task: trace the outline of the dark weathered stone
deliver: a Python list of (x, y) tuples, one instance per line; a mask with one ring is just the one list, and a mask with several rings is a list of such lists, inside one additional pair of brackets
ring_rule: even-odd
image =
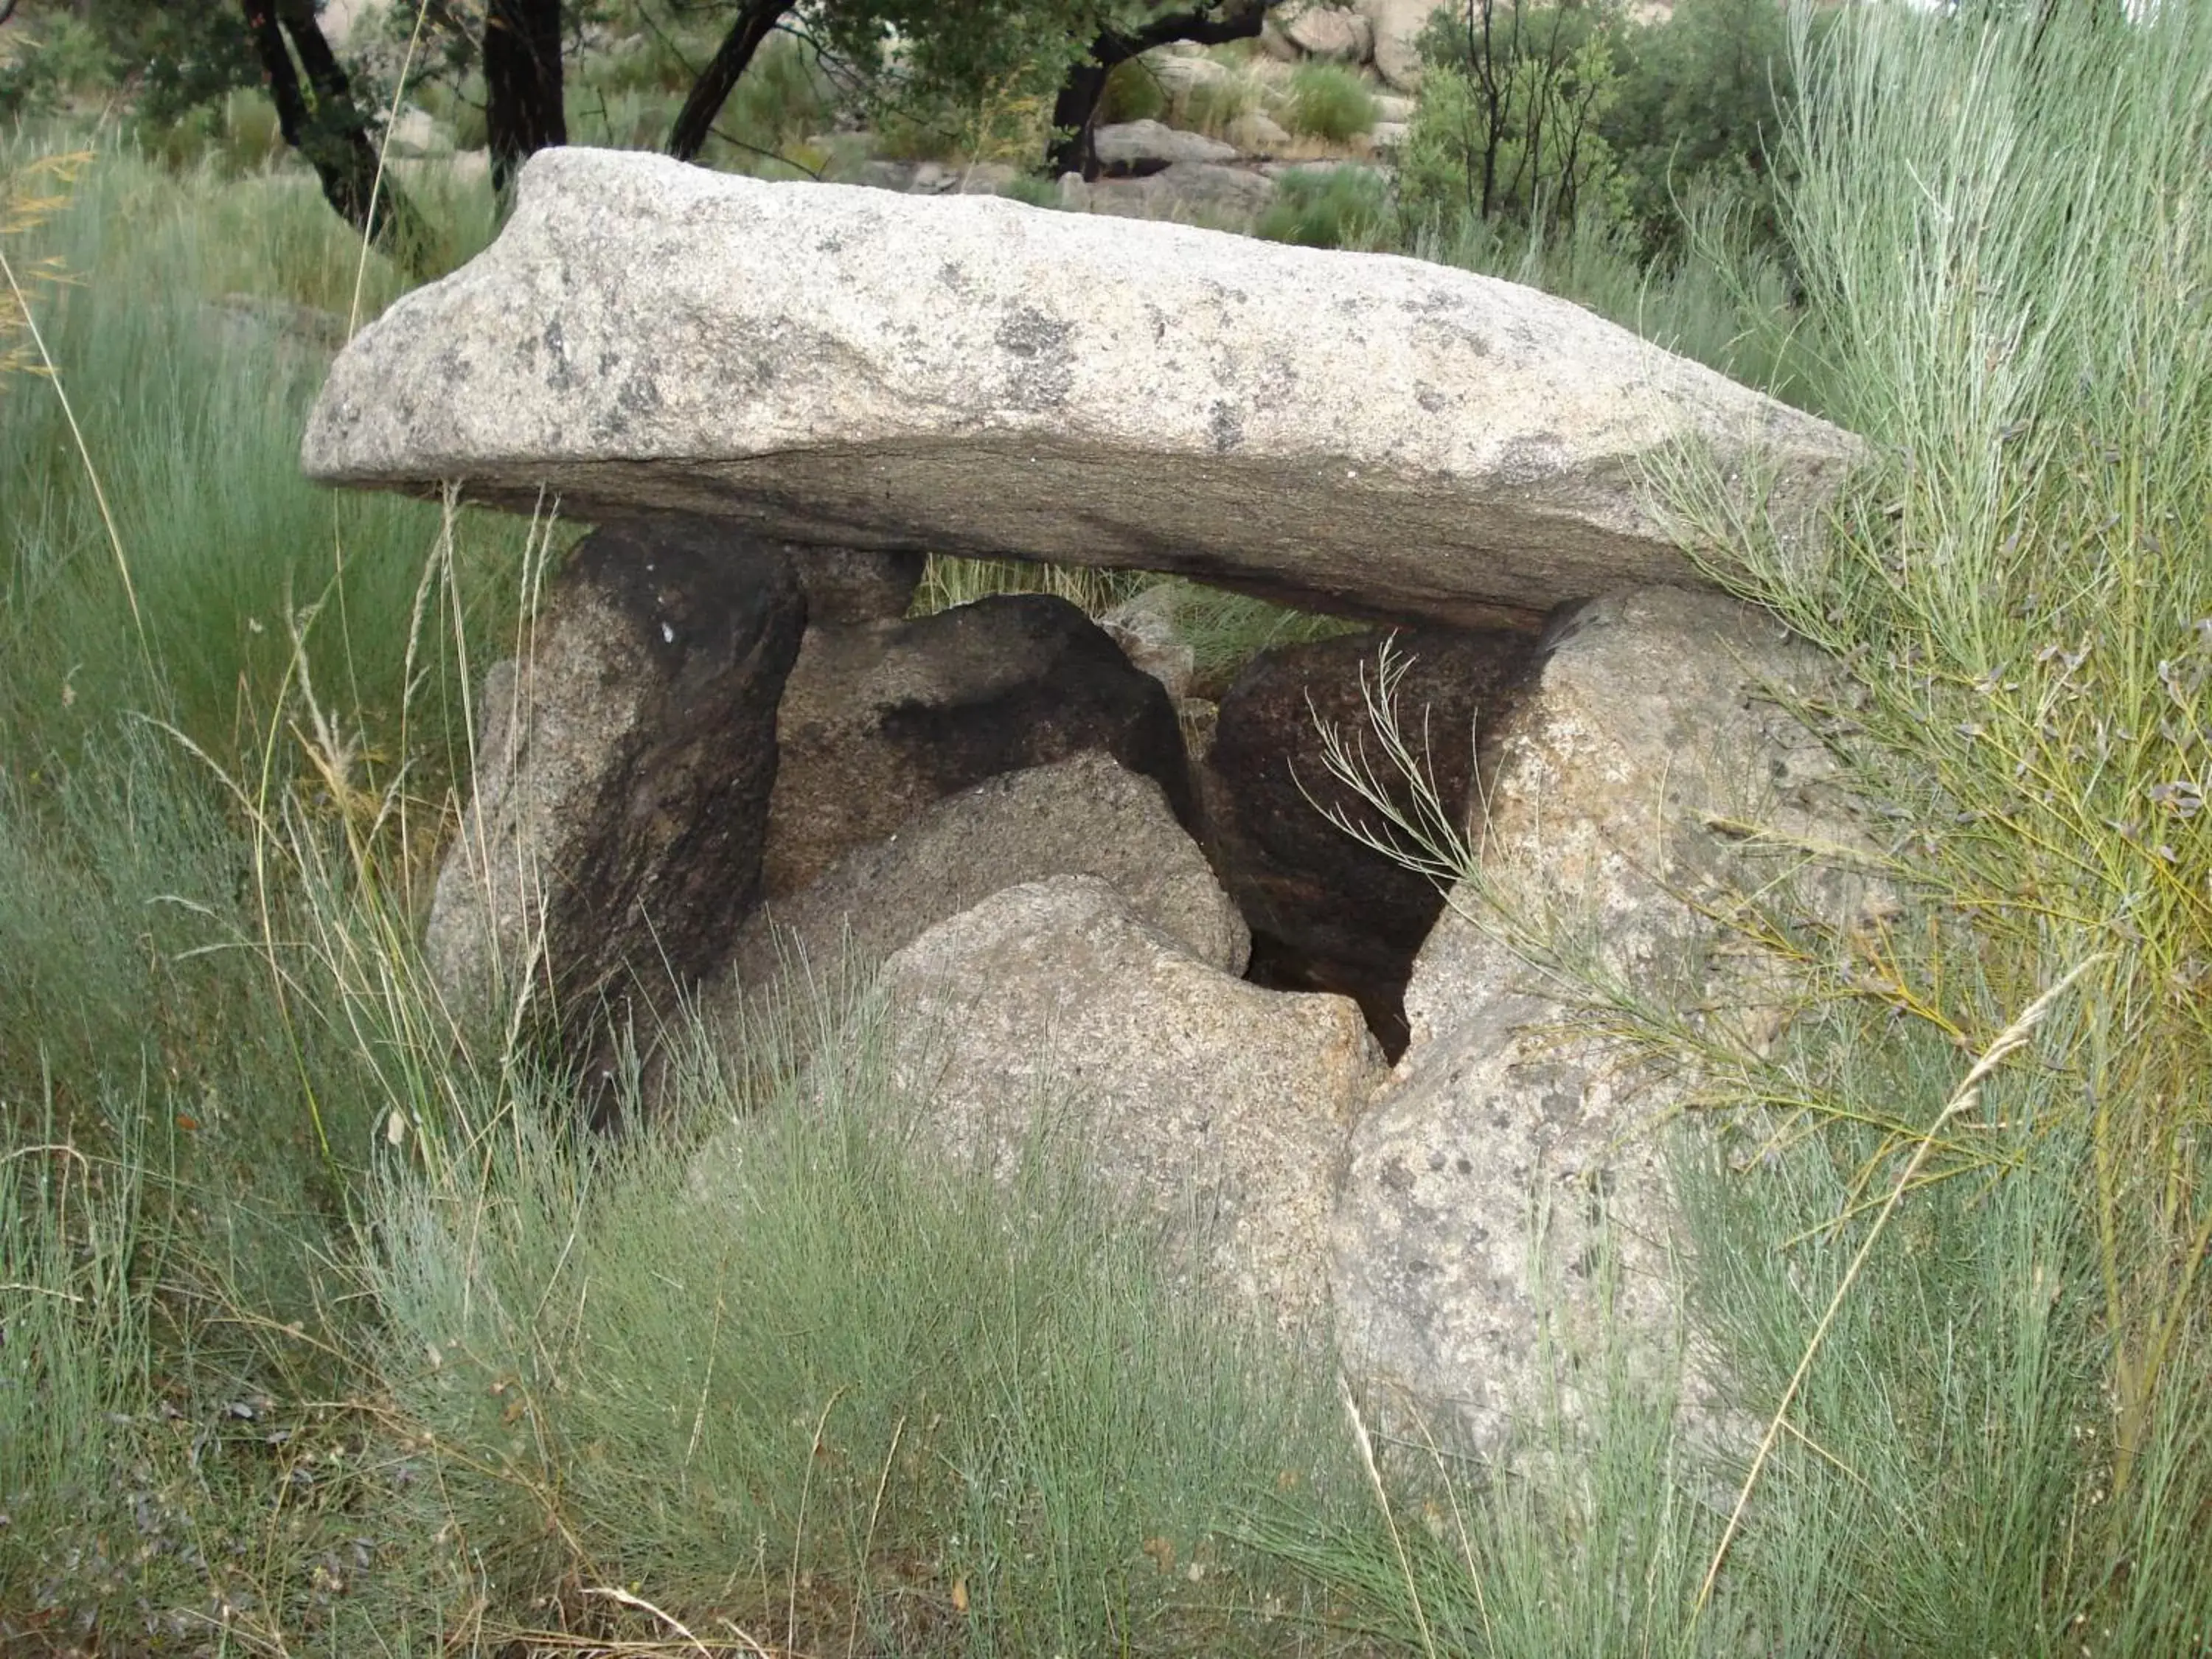
[(933, 803), (988, 778), (1097, 749), (1160, 784), (1180, 817), (1188, 818), (1188, 774), (1176, 711), (1158, 681), (1133, 667), (1119, 647), (1074, 605), (1045, 595), (996, 596), (920, 619), (810, 629), (787, 685), (778, 730), (780, 757), (764, 862), (765, 893), (778, 897), (804, 889), (848, 851), (883, 840)]
[[(1254, 931), (1253, 975), (1265, 983), (1347, 994), (1358, 1000), (1388, 1053), (1395, 1056), (1407, 1041), (1402, 996), (1413, 959), (1443, 907), (1437, 884), (1343, 831), (1324, 814), (1337, 811), (1376, 836), (1388, 832), (1379, 816), (1328, 772), (1319, 720), (1370, 756), (1381, 779), (1403, 799), (1406, 781), (1382, 760), (1366, 702), (1379, 689), (1380, 650), (1390, 635), (1370, 630), (1267, 651), (1251, 661), (1222, 700), (1213, 745), (1200, 773), (1210, 852), (1227, 888)], [(1517, 633), (1431, 630), (1394, 636), (1395, 703), (1406, 731), (1425, 742), (1427, 769), (1445, 808), (1463, 823), (1471, 780), (1474, 727), (1491, 714), (1528, 657), (1533, 641)]]
[(658, 1009), (670, 988), (691, 986), (720, 965), (738, 925), (756, 902), (776, 754), (776, 706), (804, 629), (805, 601), (782, 552), (703, 523), (666, 520), (602, 527), (576, 547), (536, 626), (533, 656), (489, 676), (475, 798), (441, 874), (427, 940), (434, 968), (450, 993), (472, 1006), (549, 983), (572, 1044), (587, 1046), (608, 1002), (626, 1006), (639, 991)]
[(805, 593), (810, 626), (903, 619), (925, 574), (927, 556), (921, 552), (792, 545), (789, 549), (795, 573)]

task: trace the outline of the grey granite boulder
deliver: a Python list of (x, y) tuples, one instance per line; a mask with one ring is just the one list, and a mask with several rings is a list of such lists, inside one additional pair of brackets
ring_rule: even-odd
[(1328, 1217), (1349, 1129), (1381, 1073), (1380, 1058), (1354, 1005), (1341, 998), (1264, 991), (1200, 960), (1146, 921), (1103, 880), (1079, 875), (1011, 887), (925, 933), (889, 959), (883, 981), (892, 1014), (894, 1076), (921, 1109), (920, 1139), (945, 1154), (1006, 1172), (1041, 1120), (1126, 1204), (1158, 1218), (1196, 1273), (1243, 1294), (1294, 1327), (1316, 1324), (1327, 1310)]
[(1271, 179), (1254, 169), (1212, 162), (1177, 161), (1156, 170), (1103, 178), (1088, 184), (1072, 178), (1062, 180), (1060, 196), (1063, 207), (1097, 215), (1236, 227), (1266, 210), (1273, 202), (1277, 191)]
[(1225, 163), (1237, 159), (1235, 147), (1201, 134), (1173, 129), (1157, 120), (1150, 118), (1099, 126), (1093, 139), (1100, 166), (1111, 173), (1135, 173), (1176, 163)]
[(1243, 972), (1250, 945), (1245, 923), (1218, 884), (1200, 850), (1178, 823), (1160, 786), (1094, 750), (1049, 764), (998, 775), (933, 805), (880, 842), (847, 854), (812, 884), (755, 913), (738, 933), (730, 967), (736, 986), (747, 992), (772, 980), (788, 961), (822, 969), (850, 960), (870, 969), (932, 927), (969, 908), (1005, 887), (1065, 875), (1091, 875), (1106, 881), (1127, 900), (1133, 915), (1206, 965), (1232, 975)]
[[(1685, 1421), (1709, 1438), (1727, 1421), (1719, 1382), (1683, 1344), (1680, 1230), (1668, 1194), (1667, 1123), (1693, 1079), (1650, 1079), (1589, 1032), (1571, 997), (1517, 954), (1509, 917), (1555, 939), (1583, 940), (1598, 965), (1644, 996), (1754, 1027), (1773, 1016), (1777, 979), (1711, 951), (1711, 928), (1683, 902), (1776, 873), (1746, 870), (1707, 815), (1761, 823), (1828, 845), (1864, 844), (1826, 749), (1765, 695), (1767, 687), (1818, 688), (1825, 662), (1765, 617), (1718, 597), (1652, 589), (1588, 605), (1559, 629), (1535, 679), (1482, 749), (1490, 781), (1480, 865), (1501, 909), (1464, 887), (1419, 954), (1406, 997), (1413, 1043), (1356, 1133), (1335, 1220), (1337, 1315), (1348, 1359), (1437, 1424), (1501, 1453), (1545, 1400), (1576, 1417), (1598, 1395), (1592, 1379), (1606, 1355), (1655, 1391), (1680, 1386)], [(1816, 874), (1838, 918), (1881, 898), (1849, 879)]]
[(1073, 605), (1052, 596), (997, 595), (925, 617), (809, 628), (785, 685), (776, 729), (777, 765), (763, 867), (763, 895), (780, 899), (808, 886), (848, 852), (883, 841), (935, 802), (988, 778), (1097, 749), (1156, 781), (1179, 813), (1188, 809), (1188, 766), (1174, 706), (1158, 680), (1135, 668), (1112, 640)]
[(460, 271), (399, 300), (341, 354), (308, 422), (302, 461), (316, 479), (424, 491), (458, 478), (472, 498), (528, 507), (549, 488), (572, 520), (671, 509), (721, 516), (774, 539), (1175, 570), (1322, 611), (1484, 627), (1632, 583), (1702, 583), (1641, 486), (1644, 463), (1688, 442), (1762, 495), (1785, 539), (1806, 528), (1859, 449), (1847, 434), (1656, 348), (1560, 299), (1411, 258), (1289, 247), (1177, 225), (1127, 223), (983, 198), (927, 197), (722, 175), (651, 155), (562, 148), (532, 157), (498, 241)]
[(1372, 57), (1375, 41), (1372, 21), (1358, 13), (1328, 5), (1316, 4), (1290, 12), (1279, 27), (1285, 38), (1305, 57), (1358, 64)]
[(1372, 60), (1376, 70), (1389, 84), (1408, 91), (1418, 90), (1423, 67), (1418, 48), (1418, 40), (1436, 12), (1443, 7), (1443, 0), (1354, 0), (1355, 8), (1370, 21), (1372, 31)]

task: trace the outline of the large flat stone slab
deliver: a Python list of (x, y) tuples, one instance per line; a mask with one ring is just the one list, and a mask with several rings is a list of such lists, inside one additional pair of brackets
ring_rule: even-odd
[(494, 246), (459, 272), (398, 302), (342, 354), (309, 422), (302, 462), (329, 483), (420, 489), (460, 478), (472, 497), (526, 508), (550, 486), (568, 517), (592, 522), (668, 509), (726, 517), (772, 539), (1170, 570), (1321, 610), (1468, 626), (1526, 621), (1559, 601), (1640, 584), (1702, 585), (1639, 487), (1644, 460), (1684, 439), (1705, 444), (1732, 471), (1772, 481), (1768, 506), (1783, 527), (1806, 526), (1858, 449), (1850, 436), (1540, 292), (1410, 258), (1289, 247), (1181, 225), (1108, 220), (982, 198), (899, 198), (872, 190), (728, 177), (651, 155), (569, 148), (539, 153), (522, 173), (517, 210)]

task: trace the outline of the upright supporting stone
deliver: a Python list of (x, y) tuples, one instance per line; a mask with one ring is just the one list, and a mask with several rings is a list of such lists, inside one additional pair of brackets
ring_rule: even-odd
[(434, 973), (459, 1005), (481, 1012), (531, 988), (550, 994), (574, 1053), (595, 1049), (606, 1018), (653, 1014), (721, 963), (737, 927), (756, 902), (776, 756), (775, 710), (805, 624), (805, 602), (784, 554), (698, 521), (662, 520), (603, 527), (576, 547), (534, 629), (529, 653), (487, 677), (474, 799), (440, 878), (427, 943)]
[[(1607, 1346), (1655, 1390), (1682, 1384), (1689, 1421), (1710, 1433), (1723, 1419), (1713, 1377), (1675, 1371), (1683, 1281), (1662, 1133), (1688, 1081), (1653, 1086), (1578, 1022), (1574, 1000), (1484, 927), (1484, 899), (1463, 887), (1419, 957), (1406, 997), (1413, 1044), (1355, 1135), (1335, 1217), (1335, 1301), (1350, 1363), (1486, 1452), (1504, 1452), (1537, 1413), (1557, 1407), (1577, 1418), (1603, 1395), (1600, 1359)], [(1717, 596), (1649, 589), (1591, 603), (1561, 627), (1534, 681), (1481, 749), (1488, 818), (1478, 825), (1484, 873), (1521, 915), (1590, 941), (1602, 966), (1644, 998), (1711, 1009), (1705, 1018), (1760, 1020), (1778, 986), (1753, 963), (1724, 978), (1708, 952), (1712, 930), (1686, 903), (1748, 876), (1705, 814), (1768, 823), (1813, 843), (1850, 846), (1862, 836), (1824, 747), (1764, 693), (1768, 685), (1814, 689), (1829, 665), (1762, 614)], [(1840, 914), (1880, 896), (1817, 872), (1824, 908)]]

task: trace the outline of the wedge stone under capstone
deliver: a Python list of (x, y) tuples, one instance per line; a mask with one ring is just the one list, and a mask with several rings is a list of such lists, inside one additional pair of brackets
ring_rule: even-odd
[(981, 197), (913, 198), (852, 186), (759, 182), (643, 155), (568, 148), (540, 152), (523, 170), (515, 212), (495, 244), (465, 268), (399, 301), (342, 354), (310, 418), (302, 462), (317, 480), (420, 491), (459, 479), (471, 498), (528, 509), (548, 490), (569, 520), (597, 522), (672, 509), (728, 519), (776, 540), (1168, 570), (1319, 610), (1461, 626), (1527, 623), (1559, 601), (1639, 584), (1704, 585), (1646, 495), (1646, 463), (1689, 444), (1760, 495), (1784, 537), (1805, 530), (1860, 449), (1852, 437), (1540, 292), (1407, 258), (1290, 247), (1187, 226), (1095, 217)]

